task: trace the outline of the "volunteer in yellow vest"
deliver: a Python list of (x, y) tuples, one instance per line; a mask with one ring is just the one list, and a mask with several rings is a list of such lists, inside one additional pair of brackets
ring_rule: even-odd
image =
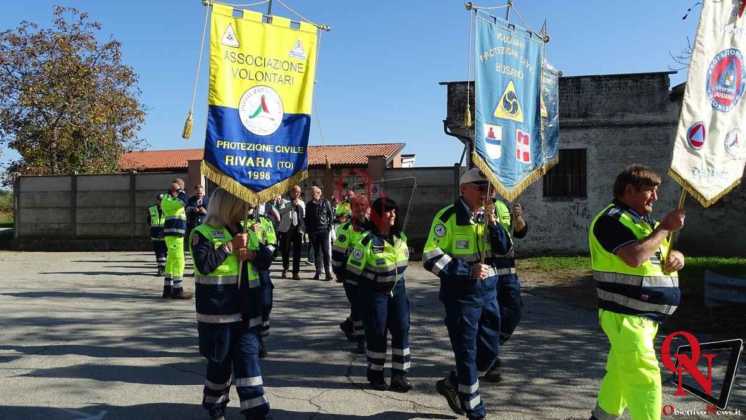
[[(371, 204), (371, 229), (352, 249), (346, 265), (347, 274), (354, 276), (358, 280), (360, 297), (365, 313), (364, 325), (366, 334), (368, 367), (367, 378), (373, 389), (406, 393), (412, 388), (406, 377), (410, 367), (409, 332), (410, 328), (410, 305), (405, 286), (405, 272), (408, 266), (409, 254), (406, 235), (402, 232), (396, 203), (388, 198), (379, 198)], [(384, 369), (387, 351), (387, 336), (390, 331), (391, 336), (392, 358), (390, 387), (386, 383), (384, 377)]]
[(184, 237), (186, 230), (186, 215), (185, 208), (187, 198), (182, 186), (184, 181), (177, 177), (172, 181), (170, 189), (161, 202), (161, 207), (165, 216), (164, 233), (167, 250), (167, 254), (163, 294), (163, 298), (190, 299), (190, 295), (184, 293), (182, 283), (185, 265), (184, 252)]
[[(229, 399), (229, 392), (232, 382), (236, 387), (242, 414), (248, 419), (262, 420), (268, 417), (270, 407), (264, 395), (263, 384), (259, 358), (259, 335), (262, 322), (261, 305), (261, 284), (256, 267), (265, 263), (256, 236), (244, 233), (241, 224), (249, 209), (249, 205), (219, 187), (213, 193), (210, 199), (210, 206), (204, 222), (192, 231), (189, 241), (195, 268), (195, 300), (200, 352), (207, 360), (206, 379), (203, 391), (203, 406), (209, 413), (211, 419), (223, 419)], [(243, 267), (239, 276), (239, 266)]]
[[(500, 343), (501, 349), (510, 338), (521, 320), (523, 305), (520, 280), (517, 274), (515, 260), (515, 246), (505, 256), (494, 259), (493, 265), (498, 272), (497, 297), (500, 314)], [(513, 203), (511, 211), (503, 201), (498, 198), (493, 199), (498, 222), (504, 227), (505, 231), (511, 234), (511, 239), (516, 238), (520, 239), (525, 237), (529, 228), (523, 216), (523, 207), (518, 203)], [(499, 356), (489, 371), (482, 377), (485, 382), (501, 382), (501, 360)]]
[(352, 215), (352, 201), (355, 196), (355, 191), (349, 190), (345, 195), (344, 200), (338, 204), (335, 209), (335, 218), (337, 224), (341, 224), (345, 223), (349, 221)]
[(350, 316), (340, 324), (340, 328), (344, 333), (348, 340), (356, 343), (356, 347), (353, 352), (360, 354), (365, 353), (365, 335), (363, 321), (363, 310), (359, 295), (359, 285), (357, 280), (354, 276), (346, 275), (346, 262), (352, 249), (366, 233), (370, 227), (368, 219), (370, 211), (369, 199), (364, 196), (355, 196), (351, 202), (351, 220), (341, 225), (337, 231), (337, 236), (332, 248), (332, 268), (339, 282), (343, 282), (344, 289), (350, 306)]
[[(498, 355), (500, 324), (500, 314), (497, 301), (497, 278), (499, 271), (494, 267), (495, 259), (506, 256), (512, 248), (509, 234), (498, 221), (488, 193), (488, 183), (486, 177), (475, 167), (465, 172), (460, 179), (460, 197), (457, 202), (442, 209), (436, 213), (423, 252), (423, 266), (440, 278), (440, 290), (439, 297), (445, 307), (445, 321), (455, 358), (456, 370), (436, 384), (436, 390), (445, 397), (451, 409), (458, 414), (466, 414), (469, 419), (482, 419), (487, 415), (480, 395), (478, 378), (491, 368)], [(485, 212), (481, 210), (485, 205), (489, 206)]]
[(614, 184), (614, 200), (593, 219), (589, 229), (589, 244), (593, 273), (597, 288), (600, 324), (610, 343), (605, 375), (602, 381), (592, 419), (603, 420), (620, 418), (628, 407), (632, 420), (661, 419), (661, 376), (654, 346), (654, 340), (659, 324), (675, 311), (680, 299), (677, 271), (684, 267), (684, 255), (672, 249), (664, 262), (669, 246), (667, 239), (668, 233), (682, 229), (684, 222), (684, 210), (675, 210), (667, 213), (659, 223), (650, 218), (662, 179), (653, 171), (645, 166), (632, 165), (619, 174)]
[(167, 255), (167, 250), (164, 239), (164, 229), (165, 217), (161, 208), (161, 202), (165, 194), (158, 194), (156, 197), (156, 204), (148, 208), (148, 213), (147, 222), (150, 227), (150, 235), (156, 260), (157, 268), (157, 276), (162, 276), (165, 272), (165, 267)]
[(260, 345), (259, 357), (263, 358), (267, 356), (265, 338), (269, 336), (270, 322), (270, 314), (272, 309), (273, 299), (273, 292), (274, 286), (271, 280), (270, 273), (270, 269), (271, 265), (277, 245), (277, 238), (272, 221), (264, 215), (258, 215), (258, 207), (251, 210), (250, 226), (247, 230), (250, 236), (258, 243), (260, 256), (257, 260), (256, 268), (260, 278), (262, 303), (261, 301), (262, 324), (259, 337)]

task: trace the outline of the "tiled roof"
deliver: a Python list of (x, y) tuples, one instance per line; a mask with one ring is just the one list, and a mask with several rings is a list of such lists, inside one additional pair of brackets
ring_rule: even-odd
[[(388, 160), (404, 149), (405, 143), (383, 143), (379, 144), (338, 145), (318, 146), (309, 146), (309, 167), (325, 167), (327, 157), (331, 166), (367, 165), (368, 156), (383, 156)], [(186, 169), (189, 160), (201, 160), (203, 156), (203, 149), (178, 149), (174, 150), (163, 150), (130, 152), (123, 155), (120, 161), (120, 169), (124, 171), (137, 170), (141, 171), (148, 170), (171, 170)]]
[(402, 143), (382, 143), (377, 144), (340, 145), (314, 146), (309, 146), (309, 166), (324, 166), (327, 158), (332, 166), (339, 165), (367, 165), (368, 161), (368, 156), (383, 156), (388, 160), (402, 150), (406, 144)]
[(135, 170), (167, 170), (186, 169), (188, 165), (188, 160), (201, 160), (203, 157), (203, 149), (180, 149), (178, 150), (166, 150), (140, 151), (125, 153), (120, 160), (120, 170), (126, 171)]

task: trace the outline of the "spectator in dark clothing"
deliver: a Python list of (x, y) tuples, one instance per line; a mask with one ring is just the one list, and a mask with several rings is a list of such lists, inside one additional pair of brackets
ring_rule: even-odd
[(189, 237), (191, 230), (203, 223), (207, 211), (209, 199), (205, 194), (204, 185), (195, 185), (195, 195), (189, 198), (185, 209), (187, 216), (187, 232), (186, 237)]
[(280, 199), (275, 205), (280, 215), (280, 222), (277, 231), (279, 235), (283, 267), (282, 278), (286, 278), (289, 267), (290, 254), (291, 250), (293, 255), (292, 278), (295, 280), (299, 280), (301, 246), (305, 229), (304, 225), (305, 205), (301, 198), (301, 187), (295, 184), (290, 191), (290, 200)]
[(313, 199), (306, 204), (305, 226), (313, 248), (315, 267), (315, 274), (314, 279), (320, 279), (322, 260), (325, 274), (325, 280), (329, 281), (333, 278), (330, 268), (330, 233), (334, 217), (334, 213), (328, 200), (322, 198), (322, 189), (315, 185), (312, 189)]

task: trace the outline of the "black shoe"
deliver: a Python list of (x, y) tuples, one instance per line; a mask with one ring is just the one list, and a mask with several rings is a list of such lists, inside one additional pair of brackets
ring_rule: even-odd
[(382, 371), (377, 371), (367, 370), (366, 377), (369, 382), (371, 388), (375, 390), (384, 391), (389, 388), (384, 379)]
[(450, 382), (449, 378), (445, 378), (440, 380), (436, 383), (436, 388), (437, 392), (443, 396), (446, 400), (449, 406), (453, 412), (460, 415), (464, 415), (465, 411), (461, 407), (457, 392), (453, 385)]
[(497, 383), (501, 381), (501, 362), (497, 358), (493, 365), (485, 374), (481, 379), (487, 382), (493, 383)]
[(267, 415), (260, 415), (262, 416), (256, 415), (244, 414), (244, 418), (247, 420), (272, 420), (273, 416), (269, 413), (265, 414)]
[(285, 279), (286, 277), (287, 279), (287, 270), (282, 270), (281, 278)]
[(258, 356), (261, 360), (262, 359), (266, 358), (268, 353), (267, 352), (266, 347), (263, 345), (262, 345), (259, 352)]
[(192, 298), (192, 294), (186, 292), (185, 293), (183, 288), (174, 288), (172, 291), (171, 298), (174, 299), (185, 300), (189, 300)]
[(215, 411), (209, 410), (209, 415), (211, 420), (225, 420), (224, 412), (224, 408), (217, 408), (213, 410)]
[(408, 381), (405, 375), (397, 374), (392, 375), (390, 386), (388, 390), (401, 393), (405, 393), (412, 389), (412, 385)]
[(162, 277), (165, 273), (165, 269), (162, 267), (158, 267), (157, 270), (157, 275), (155, 276)]
[(352, 322), (349, 318), (339, 324), (340, 329), (342, 330), (346, 337), (348, 341), (354, 341), (353, 332), (353, 324)]
[(384, 391), (388, 389), (388, 386), (384, 380), (379, 380), (381, 381), (375, 380), (377, 381), (369, 381), (370, 385), (371, 388), (375, 390)]
[(292, 279), (295, 280), (300, 280), (299, 274), (296, 272), (294, 273), (293, 274)]
[(162, 298), (170, 298), (172, 295), (172, 286), (164, 286), (163, 289)]
[(330, 281), (334, 279), (334, 278), (331, 273), (326, 273), (325, 276), (325, 281)]
[(320, 273), (316, 273), (313, 277), (312, 279), (315, 280), (319, 280), (320, 278)]

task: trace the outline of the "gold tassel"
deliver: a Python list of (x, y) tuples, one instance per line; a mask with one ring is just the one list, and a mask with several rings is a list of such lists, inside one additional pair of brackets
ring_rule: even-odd
[(505, 199), (511, 202), (515, 200), (528, 186), (542, 177), (542, 172), (541, 168), (535, 170), (531, 173), (519, 183), (509, 190), (503, 186), (487, 164), (476, 152), (472, 152), (472, 161), (476, 167), (478, 167), (488, 179), (497, 193)]
[(308, 177), (308, 170), (303, 170), (280, 182), (259, 192), (255, 192), (244, 186), (229, 176), (225, 174), (207, 162), (203, 160), (201, 164), (201, 173), (218, 186), (226, 190), (237, 197), (253, 205), (257, 205), (262, 202), (270, 201), (278, 194), (282, 194), (286, 192), (293, 186), (300, 183), (304, 179)]
[(465, 114), (464, 119), (464, 124), (465, 128), (471, 128), (472, 126), (472, 118), (471, 114), (470, 103), (467, 101)]
[(669, 168), (668, 175), (678, 183), (687, 193), (693, 197), (705, 208), (710, 207), (742, 183), (740, 178), (735, 181), (731, 185), (709, 200), (702, 194), (683, 177), (672, 168)]
[(193, 122), (192, 113), (193, 112), (189, 111), (185, 122), (182, 134), (182, 137), (186, 140), (187, 140), (191, 137), (192, 131)]

